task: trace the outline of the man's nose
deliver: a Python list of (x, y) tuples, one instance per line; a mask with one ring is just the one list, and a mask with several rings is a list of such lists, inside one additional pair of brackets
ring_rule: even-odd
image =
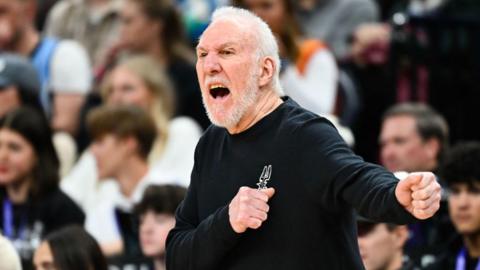
[(218, 60), (218, 56), (214, 54), (211, 53), (206, 56), (205, 56), (203, 65), (204, 71), (205, 73), (210, 74), (216, 74), (220, 72), (221, 70), (221, 66)]

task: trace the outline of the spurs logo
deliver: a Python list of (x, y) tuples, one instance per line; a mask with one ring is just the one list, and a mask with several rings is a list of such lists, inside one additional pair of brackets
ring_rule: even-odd
[(271, 177), (272, 169), (272, 165), (267, 165), (265, 166), (264, 166), (263, 170), (259, 178), (259, 180), (257, 184), (256, 184), (258, 187), (258, 189), (265, 189), (267, 188), (267, 184)]

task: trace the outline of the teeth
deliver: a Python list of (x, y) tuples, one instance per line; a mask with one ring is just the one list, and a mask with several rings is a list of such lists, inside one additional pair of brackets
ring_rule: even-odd
[(210, 89), (223, 88), (227, 88), (222, 84), (212, 84), (210, 87)]

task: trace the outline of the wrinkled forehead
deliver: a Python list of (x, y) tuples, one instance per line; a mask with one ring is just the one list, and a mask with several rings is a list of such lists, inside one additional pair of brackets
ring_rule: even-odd
[(210, 24), (200, 37), (199, 42), (197, 48), (200, 47), (219, 46), (223, 44), (231, 43), (236, 44), (247, 47), (255, 47), (255, 38), (254, 31), (251, 26), (247, 23), (243, 24), (239, 21), (232, 20), (226, 19), (218, 19)]

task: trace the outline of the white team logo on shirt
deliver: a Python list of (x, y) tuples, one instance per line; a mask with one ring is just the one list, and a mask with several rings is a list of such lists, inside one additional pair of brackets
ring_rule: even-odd
[(271, 177), (272, 169), (272, 165), (267, 165), (265, 166), (264, 166), (263, 170), (259, 178), (259, 180), (257, 184), (259, 190), (262, 189), (267, 189), (267, 184)]

